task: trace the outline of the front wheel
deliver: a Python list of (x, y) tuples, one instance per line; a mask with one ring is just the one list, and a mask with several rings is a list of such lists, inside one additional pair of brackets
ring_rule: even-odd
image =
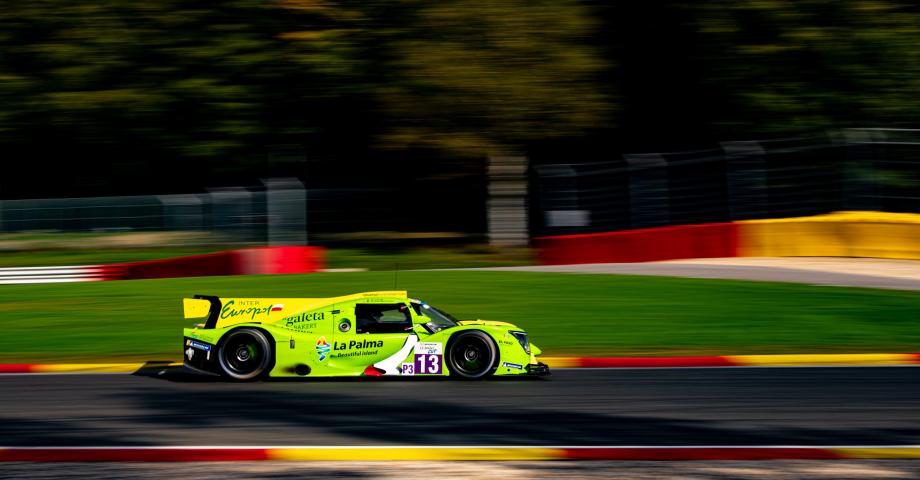
[(268, 337), (260, 330), (248, 328), (244, 328), (230, 332), (221, 343), (219, 351), (219, 363), (222, 374), (226, 377), (240, 381), (253, 380), (267, 373), (272, 361), (272, 349)]
[(479, 331), (467, 331), (459, 334), (451, 341), (447, 354), (447, 363), (452, 376), (470, 380), (484, 378), (492, 373), (497, 359), (497, 349), (493, 340), (486, 333)]

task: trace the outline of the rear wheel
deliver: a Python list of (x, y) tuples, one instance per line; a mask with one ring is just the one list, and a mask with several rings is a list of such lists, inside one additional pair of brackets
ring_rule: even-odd
[(467, 331), (458, 334), (451, 342), (447, 354), (447, 364), (452, 376), (465, 379), (480, 379), (492, 374), (497, 358), (497, 349), (495, 343), (486, 333), (479, 331)]
[(273, 352), (268, 337), (260, 330), (248, 328), (231, 331), (222, 341), (219, 351), (219, 363), (222, 375), (232, 379), (242, 381), (256, 379), (267, 373), (271, 364)]

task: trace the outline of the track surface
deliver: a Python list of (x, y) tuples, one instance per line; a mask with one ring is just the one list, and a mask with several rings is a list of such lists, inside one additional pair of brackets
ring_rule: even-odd
[(466, 382), (410, 380), (308, 381), (237, 384), (222, 383), (154, 368), (141, 375), (66, 375), (0, 376), (0, 426), (5, 446), (192, 445), (364, 445), (387, 444), (432, 445), (862, 445), (920, 444), (920, 367), (819, 368), (658, 369), (634, 370), (560, 370), (548, 380)]

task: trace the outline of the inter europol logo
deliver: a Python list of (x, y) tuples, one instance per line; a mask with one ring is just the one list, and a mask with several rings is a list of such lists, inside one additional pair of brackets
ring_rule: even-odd
[(317, 352), (319, 357), (319, 361), (324, 361), (327, 357), (331, 349), (331, 345), (327, 342), (324, 335), (317, 340), (316, 347)]

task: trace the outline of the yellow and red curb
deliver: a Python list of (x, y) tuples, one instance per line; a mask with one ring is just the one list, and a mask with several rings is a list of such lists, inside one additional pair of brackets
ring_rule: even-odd
[(523, 461), (607, 460), (636, 461), (750, 460), (782, 460), (786, 459), (809, 460), (858, 459), (920, 459), (920, 446), (903, 446), (671, 446), (651, 447), (638, 446), (560, 447), (446, 447), (442, 446), (344, 447), (0, 447), (0, 462), (156, 462), (237, 461)]
[(748, 367), (759, 366), (768, 367), (791, 366), (873, 366), (920, 365), (920, 354), (912, 353), (866, 353), (862, 354), (807, 354), (761, 355), (699, 356), (657, 357), (540, 357), (542, 361), (552, 368), (669, 368), (692, 367)]
[[(539, 357), (551, 368), (665, 368), (704, 367), (783, 367), (806, 366), (883, 366), (920, 365), (920, 353), (863, 353), (861, 354), (801, 354), (767, 355), (692, 356), (644, 357)], [(80, 364), (0, 364), (0, 374), (79, 373), (132, 373), (146, 367), (162, 368), (171, 367), (180, 367), (183, 363), (165, 363), (153, 365), (140, 363), (82, 363)]]
[(743, 257), (860, 257), (920, 260), (920, 214), (865, 211), (842, 211), (807, 217), (751, 220), (717, 223), (681, 225), (581, 234), (540, 237), (534, 239), (540, 264), (551, 265), (597, 263), (624, 263), (696, 258)]

